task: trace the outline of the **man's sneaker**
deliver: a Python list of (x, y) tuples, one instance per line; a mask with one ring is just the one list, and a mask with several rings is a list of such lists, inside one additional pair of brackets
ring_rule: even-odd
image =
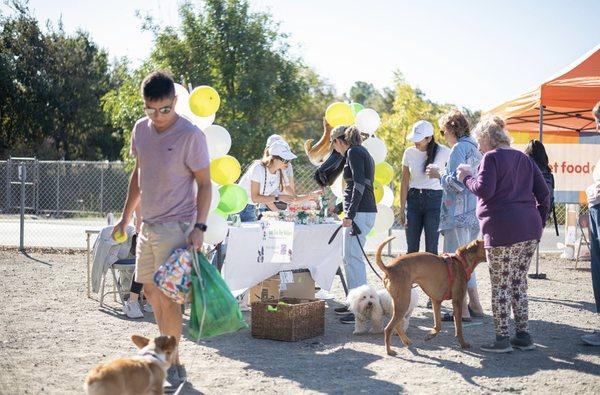
[(594, 333), (581, 336), (581, 340), (586, 344), (592, 346), (600, 346), (600, 331), (595, 331)]
[(165, 393), (172, 393), (176, 392), (179, 386), (186, 380), (180, 377), (179, 366), (181, 365), (171, 365), (167, 371), (167, 376), (163, 388)]
[(535, 347), (533, 343), (532, 339), (529, 333), (525, 332), (517, 332), (516, 335), (510, 338), (510, 344), (515, 348), (522, 350), (533, 350)]
[(144, 315), (140, 308), (139, 303), (136, 301), (126, 301), (124, 304), (123, 310), (125, 314), (128, 318), (136, 319), (137, 318), (142, 318)]
[(146, 301), (146, 302), (143, 309), (144, 311), (149, 313), (153, 313), (153, 309), (150, 303)]
[(496, 336), (495, 342), (491, 344), (482, 346), (480, 348), (482, 351), (496, 353), (505, 353), (512, 352), (513, 349), (509, 341), (509, 336)]
[(348, 306), (342, 306), (344, 307), (339, 307), (334, 309), (335, 314), (340, 315), (348, 315), (350, 312), (348, 308)]
[(174, 365), (176, 366), (178, 370), (179, 376), (182, 380), (182, 381), (186, 381), (187, 379), (187, 372), (184, 365), (182, 364), (177, 364), (179, 365)]
[(354, 314), (350, 313), (341, 318), (340, 317), (340, 322), (344, 324), (354, 324), (355, 322), (355, 318)]

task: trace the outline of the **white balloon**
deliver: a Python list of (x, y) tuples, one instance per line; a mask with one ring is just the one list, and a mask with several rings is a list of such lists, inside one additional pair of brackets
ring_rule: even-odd
[(355, 120), (355, 124), (359, 131), (366, 134), (371, 135), (377, 130), (381, 123), (380, 115), (374, 110), (369, 108), (365, 108), (358, 112)]
[(344, 191), (343, 190), (343, 174), (340, 174), (336, 179), (332, 185), (330, 187), (334, 195), (339, 198), (343, 198)]
[(392, 207), (393, 205), (394, 199), (394, 195), (392, 190), (388, 185), (384, 185), (383, 188), (384, 193), (380, 203), (388, 207)]
[(208, 127), (214, 123), (215, 119), (216, 113), (206, 117), (199, 117), (195, 115), (194, 116), (193, 123), (199, 128), (203, 131)]
[(209, 213), (213, 211), (218, 205), (220, 200), (220, 196), (219, 189), (220, 186), (211, 182), (212, 186), (211, 191), (211, 204), (209, 209)]
[(363, 142), (363, 146), (367, 149), (373, 158), (375, 165), (384, 161), (387, 154), (387, 149), (384, 142), (376, 136), (372, 136)]
[(202, 130), (205, 135), (209, 153), (209, 157), (212, 159), (218, 158), (227, 155), (231, 147), (231, 137), (229, 133), (226, 129), (219, 125), (211, 125)]
[(193, 122), (195, 115), (191, 111), (189, 104), (189, 97), (190, 95), (187, 89), (181, 85), (175, 82), (175, 93), (177, 97), (177, 101), (175, 105), (175, 111), (180, 115), (184, 116)]
[(209, 213), (206, 222), (207, 229), (204, 235), (204, 242), (210, 244), (216, 244), (223, 241), (226, 238), (228, 230), (228, 225), (226, 219), (215, 213)]
[(394, 222), (394, 213), (392, 209), (380, 203), (381, 204), (377, 204), (377, 212), (373, 229), (374, 233), (380, 233), (387, 232), (392, 226)]

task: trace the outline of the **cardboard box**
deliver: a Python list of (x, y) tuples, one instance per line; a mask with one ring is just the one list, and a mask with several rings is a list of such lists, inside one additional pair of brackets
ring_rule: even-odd
[(299, 269), (290, 271), (282, 272), (264, 280), (250, 289), (249, 302), (251, 306), (253, 302), (260, 301), (269, 301), (281, 298), (314, 299), (315, 295), (315, 283), (310, 274), (309, 269)]

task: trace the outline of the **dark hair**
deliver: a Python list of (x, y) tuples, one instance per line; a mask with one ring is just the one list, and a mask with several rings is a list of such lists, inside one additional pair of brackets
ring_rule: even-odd
[(532, 139), (528, 144), (524, 151), (526, 155), (533, 159), (543, 173), (545, 171), (550, 172), (552, 171), (549, 165), (549, 160), (543, 143), (538, 140)]
[(427, 145), (426, 152), (426, 160), (424, 166), (424, 170), (426, 170), (428, 165), (433, 164), (438, 151), (438, 145), (435, 141), (435, 139), (433, 135), (432, 134), (431, 139)]
[(144, 99), (152, 101), (155, 101), (167, 98), (173, 98), (175, 94), (174, 80), (167, 72), (161, 71), (154, 71), (145, 77), (141, 85), (141, 92)]

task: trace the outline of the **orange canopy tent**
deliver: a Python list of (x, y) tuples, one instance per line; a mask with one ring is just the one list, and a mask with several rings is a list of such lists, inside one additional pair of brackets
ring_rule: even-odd
[(600, 100), (600, 44), (593, 49), (559, 73), (533, 89), (507, 102), (486, 111), (483, 113), (498, 115), (506, 120), (508, 130), (512, 132), (521, 132), (519, 138), (513, 134), (516, 141), (538, 137), (533, 134), (539, 134), (539, 141), (543, 136), (547, 138), (545, 142), (565, 143), (578, 141), (580, 131), (595, 129), (595, 122), (591, 114), (592, 107)]

